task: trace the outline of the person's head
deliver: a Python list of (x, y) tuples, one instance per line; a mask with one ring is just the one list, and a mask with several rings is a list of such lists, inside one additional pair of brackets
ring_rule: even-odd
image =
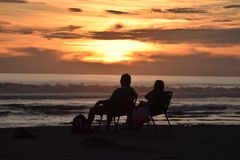
[(163, 91), (164, 89), (164, 82), (161, 80), (156, 80), (154, 86), (154, 90), (159, 90)]
[(127, 74), (123, 74), (121, 77), (121, 78), (120, 82), (122, 87), (129, 86), (130, 86), (131, 82), (131, 76), (130, 75), (126, 73)]

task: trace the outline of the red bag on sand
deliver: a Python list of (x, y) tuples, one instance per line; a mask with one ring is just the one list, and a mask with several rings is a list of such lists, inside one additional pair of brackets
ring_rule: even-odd
[(133, 123), (135, 127), (141, 126), (144, 123), (148, 122), (150, 120), (149, 117), (149, 104), (146, 102), (141, 101), (139, 105), (139, 106), (134, 109), (132, 117), (133, 119)]
[(78, 116), (74, 117), (72, 124), (72, 133), (83, 133), (87, 131), (88, 129), (88, 120), (83, 115), (79, 114)]

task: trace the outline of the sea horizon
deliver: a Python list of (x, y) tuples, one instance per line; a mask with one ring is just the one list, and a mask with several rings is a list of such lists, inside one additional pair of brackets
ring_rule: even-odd
[(194, 75), (188, 74), (190, 75), (174, 74), (136, 74), (138, 73), (133, 74), (126, 72), (122, 72), (118, 74), (116, 73), (117, 74), (99, 73), (53, 73), (55, 72), (51, 73), (47, 73), (35, 72), (30, 73), (32, 72), (21, 72), (23, 73), (19, 72), (0, 72), (0, 74), (24, 74), (41, 75), (112, 75), (117, 76), (117, 75), (121, 76), (122, 74), (127, 73), (131, 75), (132, 76), (136, 75), (139, 76), (167, 76), (186, 77), (240, 77), (240, 75)]

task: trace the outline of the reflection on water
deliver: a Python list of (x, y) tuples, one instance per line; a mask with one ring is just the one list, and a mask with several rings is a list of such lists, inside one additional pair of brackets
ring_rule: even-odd
[[(0, 113), (0, 128), (8, 127), (25, 126), (58, 125), (71, 122), (73, 117), (80, 113), (84, 114), (86, 117), (90, 107), (92, 107), (97, 100), (100, 100), (95, 98), (91, 99), (87, 98), (88, 99), (58, 99), (18, 100), (1, 100)], [(182, 98), (176, 98), (172, 100), (169, 110), (169, 116), (172, 123), (176, 125), (179, 124), (224, 124), (229, 125), (231, 124), (240, 125), (240, 98), (219, 98), (215, 99), (200, 98), (196, 99)], [(155, 117), (158, 124), (167, 124), (163, 115)], [(122, 117), (121, 122), (125, 121), (126, 117)]]

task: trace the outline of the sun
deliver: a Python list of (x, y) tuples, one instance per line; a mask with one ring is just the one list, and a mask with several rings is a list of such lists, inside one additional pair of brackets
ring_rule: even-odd
[(114, 63), (126, 61), (130, 61), (132, 60), (131, 53), (127, 52), (128, 51), (123, 52), (119, 52), (113, 51), (112, 52), (108, 51), (107, 52), (97, 53), (96, 52), (94, 56), (89, 56), (82, 59), (85, 61), (97, 62)]
[(149, 44), (142, 42), (131, 40), (86, 40), (88, 41), (84, 41), (75, 43), (68, 43), (71, 47), (74, 52), (85, 53), (90, 53), (92, 54), (88, 54), (79, 56), (82, 61), (92, 62), (113, 63), (126, 62), (130, 62), (134, 61), (134, 54), (137, 52), (147, 51), (151, 50), (152, 46)]

